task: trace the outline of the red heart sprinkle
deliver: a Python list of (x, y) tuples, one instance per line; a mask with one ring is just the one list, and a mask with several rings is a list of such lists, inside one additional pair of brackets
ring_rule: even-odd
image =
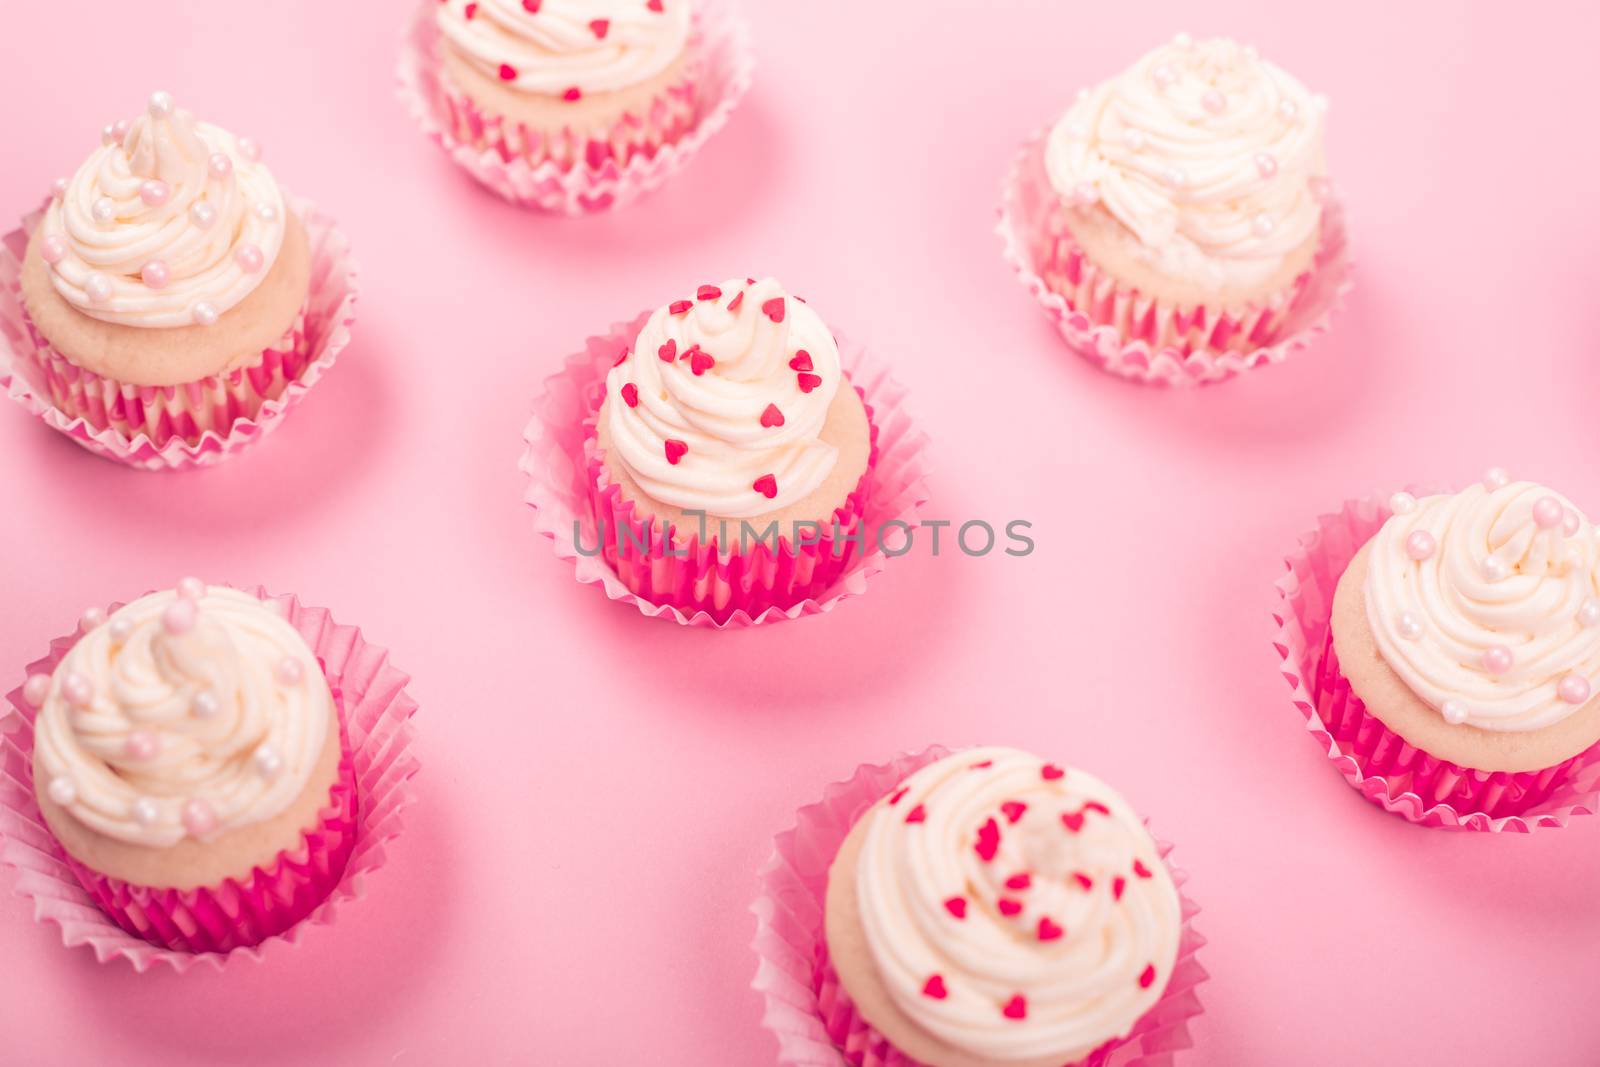
[(1136, 859), (1133, 865), (1133, 871), (1140, 879), (1148, 879), (1152, 877), (1152, 873), (1140, 860)]
[(517, 78), (518, 74), (515, 68), (507, 64), (501, 64), (499, 68), (499, 76), (502, 81), (513, 81)]
[(649, 10), (659, 13), (664, 10), (663, 4), (663, 0), (647, 0), (646, 5)]
[(596, 19), (589, 22), (589, 27), (594, 34), (599, 39), (604, 39), (609, 29), (609, 20), (603, 19)]
[(737, 311), (742, 305), (745, 292), (741, 291), (729, 302), (728, 309), (731, 313)]
[(575, 102), (581, 99), (582, 95), (581, 89), (577, 87), (572, 87), (563, 92), (563, 100), (570, 102)]
[(979, 828), (974, 850), (984, 862), (992, 862), (997, 852), (1000, 840), (1000, 828), (994, 819), (990, 818)]
[(769, 299), (762, 306), (762, 311), (775, 323), (783, 323), (786, 313), (786, 304), (783, 297)]
[(671, 362), (676, 358), (677, 352), (676, 343), (674, 339), (670, 339), (658, 349), (658, 354), (661, 360), (665, 362)]
[(1046, 780), (1058, 780), (1064, 777), (1065, 772), (1059, 767), (1053, 764), (1045, 764), (1041, 769), (1041, 775)]
[(890, 796), (888, 803), (892, 806), (896, 804), (905, 796), (908, 791), (909, 787), (902, 787)]
[(944, 905), (949, 912), (957, 919), (964, 919), (966, 915), (967, 905), (967, 901), (962, 897), (951, 897), (944, 901)]
[(693, 305), (691, 301), (683, 300), (673, 302), (669, 307), (669, 313), (676, 315), (680, 315), (689, 311)]
[(1085, 817), (1081, 811), (1077, 813), (1062, 813), (1062, 820), (1068, 831), (1075, 833), (1080, 832), (1084, 824)]
[(1020, 914), (1023, 909), (1023, 905), (1018, 901), (1008, 898), (999, 898), (997, 905), (999, 912), (1004, 916), (1011, 917)]
[(464, 17), (468, 20), (474, 19), (477, 11), (478, 3), (468, 3), (464, 10)]
[(762, 414), (760, 422), (763, 427), (771, 428), (784, 426), (785, 421), (782, 411), (774, 404), (769, 404)]
[(789, 364), (790, 368), (797, 371), (810, 372), (814, 369), (810, 355), (806, 350), (797, 350), (796, 354), (791, 360)]
[(1087, 891), (1093, 889), (1093, 879), (1088, 875), (1082, 872), (1073, 872), (1073, 877), (1083, 889)]
[(1115, 876), (1113, 883), (1113, 894), (1114, 900), (1120, 901), (1126, 886), (1126, 879), (1121, 876)]
[(1064, 929), (1046, 916), (1040, 919), (1037, 935), (1040, 941), (1049, 941), (1058, 939), (1064, 935)]
[(709, 284), (700, 286), (697, 291), (697, 299), (701, 301), (710, 301), (718, 299), (722, 296), (722, 290), (718, 287)]
[(1027, 810), (1027, 804), (1017, 801), (1006, 801), (1001, 806), (1001, 810), (1010, 824), (1015, 824)]
[(631, 353), (629, 349), (625, 348), (612, 366), (619, 366), (626, 361)]
[[(920, 823), (924, 822), (926, 818), (926, 814), (924, 806), (919, 804), (912, 809), (905, 818), (905, 822), (909, 824)], [(773, 476), (767, 475), (763, 479), (769, 479)], [(763, 491), (758, 487), (758, 491)]]
[(1083, 811), (1093, 811), (1103, 815), (1109, 816), (1111, 813), (1107, 806), (1097, 801), (1089, 801), (1083, 805)]
[(822, 378), (814, 374), (802, 373), (798, 375), (798, 383), (799, 387), (803, 393), (809, 393), (822, 384)]
[(1140, 988), (1149, 988), (1154, 982), (1156, 975), (1153, 965), (1148, 965), (1139, 977), (1139, 982)]
[(542, 4), (542, 0), (522, 0), (522, 6), (531, 14), (537, 14), (540, 10)]
[(1020, 994), (1016, 994), (1003, 1008), (1003, 1013), (1008, 1019), (1021, 1020), (1026, 1018), (1027, 1012), (1026, 999)]
[(924, 995), (937, 1000), (944, 1000), (948, 994), (941, 976), (935, 974), (928, 979), (922, 990)]
[(664, 443), (666, 460), (673, 465), (678, 464), (682, 457), (688, 450), (687, 444), (681, 440), (673, 439), (667, 439)]
[(689, 360), (692, 373), (697, 376), (701, 376), (715, 364), (715, 359), (709, 354), (700, 349), (697, 345), (687, 356)]
[(1031, 878), (1029, 874), (1025, 872), (1013, 876), (1006, 880), (1005, 884), (1007, 888), (1014, 890), (1025, 890), (1031, 887)]
[(972, 765), (969, 769), (974, 770), (979, 770), (988, 768), (993, 766), (993, 760), (986, 760)]
[(630, 408), (637, 407), (639, 401), (637, 388), (636, 384), (630, 382), (625, 384), (621, 390), (622, 397)]

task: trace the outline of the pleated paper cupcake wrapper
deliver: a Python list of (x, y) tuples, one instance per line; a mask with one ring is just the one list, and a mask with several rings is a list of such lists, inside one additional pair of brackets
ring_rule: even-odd
[(1247, 309), (1183, 308), (1149, 298), (1111, 277), (1090, 261), (1064, 226), (1060, 196), (1051, 185), (1044, 163), (1044, 133), (1025, 143), (1006, 182), (998, 227), (1005, 256), (1073, 351), (1108, 372), (1146, 384), (1180, 386), (1218, 383), (1254, 367), (1283, 362), (1325, 331), (1350, 287), (1353, 267), (1342, 206), (1330, 190), (1324, 198), (1321, 244), (1311, 269), (1282, 294)]
[[(127, 959), (137, 972), (163, 964), (181, 972), (203, 963), (217, 968), (242, 957), (258, 961), (301, 942), (307, 929), (336, 923), (340, 910), (366, 894), (366, 879), (386, 863), (388, 843), (402, 831), (402, 811), (413, 801), (409, 781), (419, 768), (410, 720), (417, 706), (404, 689), (409, 678), (390, 663), (387, 651), (364, 640), (358, 628), (336, 623), (326, 609), (303, 606), (293, 595), (269, 598), (307, 641), (339, 699), (346, 755), (331, 803), (315, 836), (295, 852), (280, 854), (261, 880), (237, 891), (226, 885), (204, 892), (205, 906), (169, 898), (190, 896), (128, 889), (94, 874), (80, 882), (75, 866), (42, 820), (32, 782), (33, 708), (24, 701), (20, 685), (7, 695), (11, 706), (0, 713), (0, 863), (17, 870), (16, 893), (33, 901), (35, 920), (58, 926), (65, 946), (89, 945), (98, 960)], [(26, 675), (51, 672), (80, 637), (77, 632), (54, 640), (46, 656), (28, 665)], [(311, 905), (297, 922), (247, 945), (276, 922), (262, 918), (300, 911), (308, 900)], [(102, 899), (134, 929), (158, 932), (170, 945), (157, 945), (123, 928), (99, 903)]]
[[(758, 926), (753, 946), (758, 962), (753, 987), (764, 999), (763, 1025), (777, 1036), (781, 1067), (920, 1067), (861, 1018), (828, 961), (824, 933), (824, 907), (828, 869), (854, 823), (868, 808), (915, 771), (950, 753), (937, 745), (916, 755), (904, 754), (884, 765), (861, 765), (849, 780), (829, 785), (820, 802), (798, 810), (795, 826), (775, 838), (775, 851), (761, 875), (761, 892), (752, 907)], [(1126, 1038), (1110, 1041), (1079, 1063), (1084, 1067), (1171, 1067), (1177, 1053), (1192, 1046), (1187, 1023), (1203, 1012), (1197, 988), (1208, 976), (1196, 955), (1206, 941), (1192, 926), (1199, 907), (1182, 891), (1187, 875), (1171, 864), (1169, 843), (1157, 844), (1179, 888), (1183, 925), (1175, 970), (1161, 999), (1137, 1022)]]
[(357, 836), (358, 802), (348, 741), (341, 727), (341, 758), (337, 780), (330, 790), (329, 801), (318, 813), (318, 825), (305, 831), (298, 849), (278, 853), (272, 863), (254, 868), (245, 880), (229, 879), (216, 886), (183, 891), (138, 886), (95, 872), (64, 852), (65, 863), (101, 911), (125, 931), (160, 948), (189, 953), (226, 953), (236, 948), (252, 946), (295, 925), (313, 911), (339, 883)]
[[(1529, 832), (1540, 827), (1565, 826), (1574, 815), (1594, 813), (1600, 806), (1600, 745), (1542, 772), (1487, 772), (1464, 768), (1414, 748), (1370, 714), (1340, 672), (1332, 645), (1331, 620), (1333, 599), (1340, 576), (1360, 549), (1392, 514), (1387, 503), (1375, 497), (1346, 502), (1338, 513), (1320, 516), (1317, 529), (1301, 539), (1301, 545), (1287, 560), (1289, 573), (1276, 584), (1283, 602), (1273, 617), (1278, 629), (1274, 645), (1306, 727), (1346, 781), (1371, 802), (1419, 825), (1488, 832)], [(1415, 489), (1417, 496), (1438, 490)]]
[(829, 611), (844, 599), (864, 593), (868, 578), (882, 570), (888, 559), (875, 533), (898, 521), (915, 527), (919, 509), (927, 501), (925, 439), (904, 409), (905, 390), (864, 349), (835, 334), (845, 372), (867, 406), (876, 439), (869, 474), (841, 512), (842, 530), (859, 527), (863, 543), (834, 555), (831, 531), (815, 545), (797, 546), (786, 540), (775, 553), (752, 534), (748, 549), (719, 555), (706, 546), (675, 547), (689, 556), (669, 559), (655, 524), (642, 523), (605, 478), (592, 444), (595, 420), (604, 396), (606, 375), (649, 318), (648, 312), (587, 342), (586, 349), (567, 358), (562, 371), (547, 380), (524, 434), (525, 448), (519, 466), (530, 478), (524, 499), (536, 512), (536, 532), (551, 539), (558, 557), (573, 561), (578, 582), (600, 584), (610, 598), (634, 605), (641, 613), (691, 625), (730, 629)]
[(660, 95), (645, 114), (627, 115), (602, 136), (571, 128), (553, 136), (488, 115), (450, 82), (442, 69), (442, 37), (436, 22), (438, 0), (421, 0), (405, 33), (398, 72), (399, 96), (425, 134), (476, 180), (514, 205), (573, 217), (603, 211), (630, 203), (673, 177), (727, 121), (750, 87), (754, 64), (748, 29), (733, 0), (710, 0), (697, 4), (689, 45), (694, 55), (687, 76)]
[(349, 245), (332, 220), (307, 201), (291, 198), (291, 205), (306, 227), (312, 258), (309, 298), (290, 333), (251, 366), (179, 386), (137, 386), (110, 380), (77, 367), (52, 349), (28, 316), (20, 294), (21, 264), (29, 237), (44, 215), (39, 210), (24, 218), (21, 228), (4, 236), (0, 250), (0, 389), (45, 423), (95, 454), (144, 470), (183, 469), (213, 465), (242, 450), (274, 430), (330, 368), (349, 341), (358, 291)]

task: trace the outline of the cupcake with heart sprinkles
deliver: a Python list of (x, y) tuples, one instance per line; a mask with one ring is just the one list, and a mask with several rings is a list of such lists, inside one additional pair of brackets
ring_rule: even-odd
[(561, 555), (575, 559), (581, 581), (600, 581), (613, 599), (631, 599), (644, 613), (720, 627), (815, 613), (862, 589), (866, 578), (912, 535), (917, 510), (926, 499), (922, 436), (900, 409), (904, 391), (860, 348), (840, 339), (811, 306), (772, 279), (739, 278), (704, 285), (591, 341), (547, 386), (528, 429), (522, 466), (533, 481), (527, 497)]
[(469, 172), (503, 196), (521, 205), (572, 214), (605, 209), (661, 184), (724, 122), (748, 85), (751, 67), (745, 30), (725, 0), (423, 0), (400, 65), (402, 94), (425, 129)]
[[(290, 931), (340, 890), (347, 870), (373, 870), (372, 849), (396, 827), (397, 789), (412, 772), (405, 722), (412, 708), (398, 675), (348, 627), (334, 627), (324, 613), (187, 577), (171, 590), (151, 593), (117, 609), (86, 611), (78, 634), (61, 642), (14, 697), (22, 717), (7, 732), (6, 746), (28, 767), (29, 797), (8, 797), (0, 818), (0, 838), (29, 840), (55, 857), (110, 923), (52, 915), (75, 938), (94, 943), (102, 958), (120, 950), (141, 965), (151, 953), (226, 955)], [(394, 777), (381, 785), (369, 780), (374, 745), (384, 750), (383, 765)], [(387, 828), (363, 841), (374, 816)], [(52, 890), (40, 900), (71, 900), (71, 893)], [(19, 862), (8, 840), (3, 858)]]
[(142, 467), (179, 466), (209, 462), (260, 436), (315, 382), (347, 340), (355, 289), (344, 239), (308, 204), (288, 197), (263, 162), (258, 144), (196, 119), (164, 92), (156, 92), (138, 118), (106, 126), (100, 146), (70, 178), (59, 180), (44, 211), (28, 217), (0, 255), (0, 319), (12, 358), (0, 375), (9, 392), (90, 449)]
[[(855, 1067), (1075, 1067), (1137, 1061), (1144, 1052), (1167, 1052), (1187, 1045), (1186, 1021), (1201, 1010), (1194, 988), (1205, 976), (1194, 956), (1201, 942), (1188, 923), (1196, 908), (1180, 894), (1181, 879), (1141, 819), (1115, 790), (1085, 772), (1007, 748), (977, 748), (949, 754), (937, 751), (861, 771), (820, 805), (801, 811), (795, 833), (779, 838), (779, 853), (767, 870), (757, 948), (766, 965), (756, 983), (781, 1018), (768, 1022), (786, 1035), (782, 1063), (822, 1062), (823, 1044)], [(810, 993), (793, 1003), (781, 975)]]
[(1194, 40), (1182, 35), (1106, 82), (1083, 91), (1060, 119), (1025, 147), (1007, 187), (1001, 226), (1008, 256), (1074, 348), (1109, 371), (1145, 381), (1182, 385), (1218, 381), (1248, 367), (1280, 360), (1323, 326), (1349, 276), (1342, 215), (1326, 178), (1324, 148), (1325, 100), (1248, 47), (1226, 39)]
[(1396, 493), (1386, 501), (1346, 505), (1290, 562), (1279, 646), (1309, 725), (1353, 785), (1386, 808), (1430, 825), (1496, 830), (1558, 825), (1574, 812), (1594, 810), (1600, 773), (1600, 535), (1581, 510), (1559, 493), (1493, 469), (1479, 482), (1455, 493)]

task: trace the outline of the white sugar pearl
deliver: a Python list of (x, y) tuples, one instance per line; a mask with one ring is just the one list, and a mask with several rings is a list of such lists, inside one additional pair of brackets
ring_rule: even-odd
[(1409, 640), (1415, 640), (1421, 636), (1423, 629), (1423, 624), (1416, 614), (1410, 611), (1402, 611), (1397, 618), (1396, 627), (1401, 636)]
[(1509, 568), (1505, 561), (1498, 556), (1490, 555), (1484, 560), (1482, 571), (1485, 578), (1492, 582), (1503, 581), (1509, 574)]
[(192, 312), (192, 316), (195, 323), (202, 326), (212, 326), (219, 320), (219, 313), (213, 304), (202, 301), (194, 305)]
[(263, 744), (256, 749), (252, 759), (256, 771), (263, 777), (269, 779), (274, 778), (283, 770), (283, 761), (281, 757), (273, 747), (267, 744)]
[(161, 118), (170, 116), (174, 109), (174, 102), (172, 96), (164, 91), (156, 91), (151, 94), (148, 101), (148, 109), (152, 117)]
[(1508, 473), (1501, 467), (1490, 467), (1483, 476), (1484, 485), (1491, 490), (1498, 490), (1508, 485), (1510, 480)]
[(1389, 501), (1390, 508), (1393, 513), (1401, 515), (1408, 514), (1414, 511), (1417, 506), (1417, 500), (1411, 493), (1402, 491), (1392, 495)]
[(96, 199), (91, 206), (91, 215), (98, 223), (107, 224), (114, 220), (116, 212), (115, 203), (108, 197), (103, 196)]
[(111, 299), (112, 291), (111, 280), (102, 274), (96, 273), (90, 275), (85, 281), (84, 286), (85, 294), (91, 303), (102, 304)]
[(209, 719), (215, 717), (221, 710), (220, 702), (215, 693), (208, 689), (197, 692), (193, 697), (191, 703), (191, 710), (195, 717), (202, 719)]
[(1275, 231), (1275, 221), (1269, 214), (1261, 213), (1255, 216), (1252, 221), (1252, 232), (1259, 237), (1268, 237)]
[(139, 825), (148, 827), (156, 823), (160, 817), (160, 811), (155, 802), (148, 798), (142, 797), (135, 801), (132, 807), (132, 816)]
[(1585, 627), (1593, 627), (1600, 624), (1600, 600), (1590, 597), (1583, 601), (1577, 613), (1578, 622)]
[(1441, 713), (1447, 722), (1453, 725), (1457, 725), (1466, 721), (1468, 714), (1466, 706), (1456, 699), (1446, 699), (1441, 706)]
[(199, 229), (208, 229), (217, 221), (217, 213), (214, 207), (208, 203), (201, 201), (195, 203), (190, 210), (190, 220)]
[(76, 788), (72, 780), (64, 776), (57, 776), (50, 781), (47, 788), (47, 793), (51, 801), (57, 805), (65, 807), (74, 803), (78, 796)]

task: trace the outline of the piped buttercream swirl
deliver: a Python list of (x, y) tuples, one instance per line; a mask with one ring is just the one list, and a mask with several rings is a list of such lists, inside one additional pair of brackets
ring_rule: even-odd
[(1439, 711), (1448, 721), (1494, 731), (1530, 731), (1559, 723), (1600, 690), (1600, 553), (1595, 526), (1568, 500), (1539, 485), (1495, 478), (1493, 484), (1476, 484), (1460, 492), (1414, 499), (1402, 493), (1393, 500), (1395, 512), (1372, 539), (1364, 589), (1368, 622), (1382, 659), (1421, 700)]
[(1027, 753), (1005, 748), (979, 748), (954, 754), (915, 773), (871, 811), (855, 874), (862, 929), (879, 975), (895, 1005), (928, 1033), (985, 1062), (1076, 1061), (1106, 1041), (1123, 1035), (1160, 999), (1176, 963), (1182, 915), (1176, 889), (1143, 822), (1111, 787), (1080, 770), (1055, 767)]
[(140, 118), (106, 128), (102, 146), (82, 165), (49, 207), (38, 237), (54, 289), (76, 309), (93, 318), (126, 326), (153, 328), (210, 324), (247, 297), (269, 273), (283, 244), (286, 221), (284, 196), (252, 143), (197, 120), (158, 91)]
[(642, 329), (629, 355), (607, 374), (607, 427), (612, 454), (650, 498), (677, 508), (725, 518), (748, 518), (778, 510), (804, 499), (823, 484), (836, 464), (839, 450), (819, 437), (843, 377), (837, 344), (819, 315), (772, 280), (737, 279), (701, 287), (694, 296), (655, 311)]
[(446, 0), (438, 10), (438, 22), (446, 41), (484, 75), (520, 92), (577, 99), (586, 94), (621, 90), (647, 81), (667, 69), (683, 51), (690, 32), (690, 0), (507, 0)]
[(1076, 207), (1101, 206), (1140, 239), (1151, 259), (1169, 273), (1227, 283), (1251, 283), (1274, 273), (1286, 256), (1311, 240), (1321, 223), (1321, 200), (1313, 183), (1322, 175), (1325, 101), (1247, 47), (1223, 38), (1196, 42), (1183, 37), (1146, 55), (1127, 71), (1083, 93), (1050, 133), (1045, 162), (1054, 188)]
[(303, 790), (326, 742), (334, 710), (331, 693), (311, 649), (278, 612), (249, 595), (229, 588), (200, 586), (185, 595), (175, 591), (152, 593), (123, 607), (82, 635), (55, 670), (35, 722), (35, 759), (49, 798), (85, 825), (108, 837), (146, 847), (169, 847), (188, 837), (204, 838), (273, 818), (291, 805)]

